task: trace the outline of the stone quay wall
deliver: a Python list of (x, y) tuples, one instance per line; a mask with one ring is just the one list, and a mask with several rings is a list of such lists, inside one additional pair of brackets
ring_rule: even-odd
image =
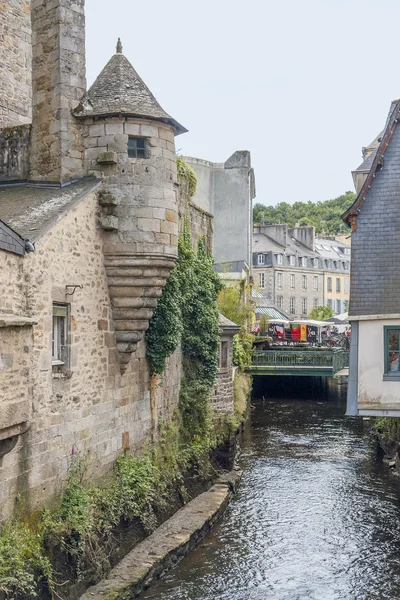
[(29, 123), (31, 119), (31, 101), (32, 97), (31, 74), (32, 51), (31, 42), (31, 17), (29, 0), (0, 0), (0, 86), (1, 90), (0, 103), (0, 128)]

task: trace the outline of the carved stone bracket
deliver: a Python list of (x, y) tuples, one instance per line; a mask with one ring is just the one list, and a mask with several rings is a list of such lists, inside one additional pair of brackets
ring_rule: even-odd
[(149, 256), (141, 255), (116, 255), (106, 254), (105, 259), (105, 265), (116, 333), (117, 347), (122, 374), (126, 369), (131, 358), (131, 354), (136, 350), (137, 344), (143, 337), (163, 289), (175, 264), (174, 258), (160, 255)]

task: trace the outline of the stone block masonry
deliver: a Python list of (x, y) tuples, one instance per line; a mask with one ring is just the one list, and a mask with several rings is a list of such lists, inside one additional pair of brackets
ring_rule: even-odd
[(31, 83), (31, 63), (32, 59), (31, 36), (31, 17), (29, 0), (0, 0), (0, 87), (1, 91), (0, 98), (0, 128), (27, 123), (31, 122), (31, 100), (32, 96)]
[(43, 0), (31, 0), (33, 35), (33, 68), (32, 75), (33, 97), (33, 114), (30, 155), (30, 179), (35, 181), (64, 182), (83, 177), (83, 146), (80, 123), (72, 114), (86, 90), (85, 57), (85, 27), (84, 0), (57, 0), (53, 2), (43, 2)]

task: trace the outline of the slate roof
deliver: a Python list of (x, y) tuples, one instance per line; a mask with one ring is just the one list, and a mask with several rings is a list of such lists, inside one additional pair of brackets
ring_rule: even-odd
[(319, 256), (299, 241), (294, 241), (288, 233), (286, 240), (287, 241), (286, 246), (280, 244), (269, 236), (263, 233), (253, 233), (253, 247), (252, 251), (257, 253), (270, 252), (286, 253), (288, 255), (294, 255), (297, 253), (302, 256), (308, 256), (315, 257)]
[(238, 333), (240, 330), (240, 326), (239, 326), (230, 320), (220, 313), (219, 314), (219, 325), (222, 330), (227, 331), (225, 332), (231, 331), (234, 333)]
[(101, 185), (100, 181), (94, 178), (90, 178), (64, 187), (45, 187), (32, 184), (0, 186), (0, 220), (5, 223), (23, 238), (33, 242), (46, 232), (83, 198), (89, 193)]
[(153, 119), (169, 123), (175, 128), (177, 135), (186, 132), (185, 128), (165, 112), (149, 89), (129, 61), (122, 53), (122, 47), (119, 42), (116, 53), (103, 69), (81, 102), (80, 106), (74, 110), (76, 117), (124, 115)]

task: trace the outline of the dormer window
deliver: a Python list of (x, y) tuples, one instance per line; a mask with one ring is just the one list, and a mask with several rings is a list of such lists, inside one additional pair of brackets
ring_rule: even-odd
[(296, 259), (295, 255), (290, 255), (290, 266), (295, 266), (296, 264)]
[(277, 254), (276, 257), (276, 262), (278, 265), (282, 265), (283, 263), (283, 258), (282, 254)]
[(263, 254), (258, 254), (257, 260), (258, 264), (259, 265), (264, 265), (265, 263), (265, 255)]
[(128, 158), (146, 158), (146, 138), (130, 137), (128, 139)]

